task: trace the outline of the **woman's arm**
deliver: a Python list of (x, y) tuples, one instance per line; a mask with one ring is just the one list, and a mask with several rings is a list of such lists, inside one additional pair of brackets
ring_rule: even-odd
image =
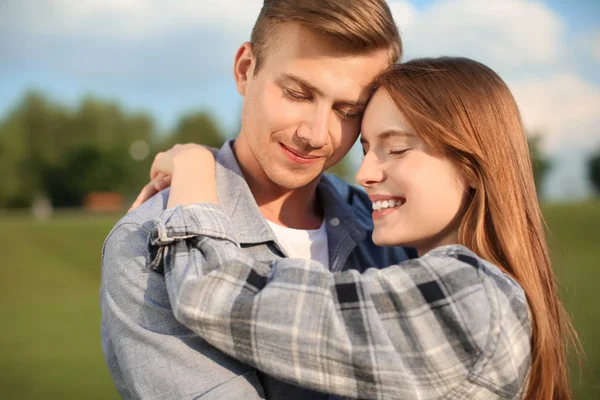
[[(479, 262), (471, 256), (450, 251), (429, 255), (381, 270), (371, 269), (361, 275), (356, 271), (331, 273), (318, 263), (308, 260), (282, 259), (270, 265), (256, 261), (239, 248), (233, 226), (215, 203), (214, 160), (197, 155), (193, 157), (178, 157), (195, 162), (175, 162), (170, 205), (181, 204), (169, 217), (158, 220), (150, 242), (159, 249), (154, 264), (164, 264), (169, 298), (176, 318), (217, 348), (269, 374), (297, 385), (324, 392), (359, 398), (439, 398), (468, 378), (475, 379), (473, 368), (477, 361), (490, 370), (481, 379), (497, 393), (512, 397), (524, 378), (528, 354), (524, 349), (529, 342), (527, 319), (521, 316), (503, 319), (502, 333), (510, 332), (510, 340), (497, 347), (500, 320), (499, 309), (516, 316), (511, 299), (505, 299), (499, 307), (500, 292), (486, 284)], [(500, 353), (500, 363), (487, 362), (490, 348)], [(209, 166), (198, 167), (198, 160)], [(507, 389), (496, 382), (507, 382)]]
[(360, 398), (438, 398), (455, 385), (464, 381), (484, 348), (490, 332), (490, 303), (478, 268), (452, 257), (442, 257), (443, 267), (429, 265), (436, 257), (426, 257), (381, 270), (371, 269), (362, 275), (354, 271), (331, 273), (317, 262), (295, 259), (282, 259), (270, 265), (256, 262), (239, 248), (228, 219), (215, 204), (201, 203), (178, 208), (169, 220), (157, 222), (152, 242), (167, 253), (165, 264), (167, 287), (176, 318), (217, 348), (271, 375), (298, 385), (319, 391)]
[(167, 209), (177, 205), (182, 205), (205, 201), (217, 203), (214, 154), (216, 150), (193, 143), (187, 144), (178, 144), (165, 152), (160, 152), (155, 156), (150, 173), (150, 182), (144, 186), (129, 210), (131, 211), (136, 208), (159, 192), (172, 185), (172, 179), (176, 180), (170, 193)]

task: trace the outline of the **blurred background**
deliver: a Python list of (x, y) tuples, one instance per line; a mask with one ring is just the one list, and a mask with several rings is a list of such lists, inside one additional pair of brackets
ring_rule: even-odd
[[(231, 71), (235, 50), (248, 39), (262, 0), (71, 0), (0, 0), (0, 254), (5, 257), (4, 275), (0, 282), (0, 319), (4, 321), (0, 334), (0, 397), (5, 398), (117, 398), (101, 353), (99, 330), (99, 291), (101, 247), (105, 237), (146, 182), (154, 154), (177, 143), (196, 142), (217, 146), (238, 133), (241, 99), (236, 92)], [(520, 106), (529, 133), (538, 187), (549, 229), (549, 240), (563, 298), (587, 352), (580, 371), (573, 367), (575, 399), (600, 399), (600, 305), (595, 294), (600, 276), (600, 42), (600, 0), (497, 0), (389, 1), (402, 33), (405, 47), (404, 60), (421, 56), (458, 55), (471, 57), (493, 67), (509, 84)], [(360, 151), (356, 146), (334, 172), (351, 182), (360, 160)]]

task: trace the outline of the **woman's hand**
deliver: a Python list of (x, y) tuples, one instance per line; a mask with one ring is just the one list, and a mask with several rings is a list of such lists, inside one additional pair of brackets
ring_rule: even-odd
[(168, 151), (157, 154), (152, 165), (150, 173), (150, 181), (141, 191), (129, 211), (133, 210), (159, 192), (172, 185), (175, 178), (178, 182), (177, 187), (172, 187), (169, 199), (169, 207), (176, 205), (207, 201), (216, 202), (216, 183), (214, 177), (215, 160), (210, 150), (198, 144), (188, 144), (182, 145), (178, 144)]

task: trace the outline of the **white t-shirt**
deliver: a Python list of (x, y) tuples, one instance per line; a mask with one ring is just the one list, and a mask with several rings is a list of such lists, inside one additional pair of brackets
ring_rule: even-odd
[(325, 218), (320, 227), (315, 230), (309, 230), (293, 229), (279, 225), (267, 220), (279, 242), (283, 247), (290, 258), (296, 258), (311, 259), (319, 262), (323, 264), (325, 268), (329, 269), (328, 244), (325, 221)]

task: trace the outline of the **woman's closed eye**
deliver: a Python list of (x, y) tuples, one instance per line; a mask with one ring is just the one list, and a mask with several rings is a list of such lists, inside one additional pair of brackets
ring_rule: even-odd
[(403, 149), (390, 149), (388, 152), (388, 154), (393, 155), (402, 155), (412, 149), (410, 148), (407, 148)]

